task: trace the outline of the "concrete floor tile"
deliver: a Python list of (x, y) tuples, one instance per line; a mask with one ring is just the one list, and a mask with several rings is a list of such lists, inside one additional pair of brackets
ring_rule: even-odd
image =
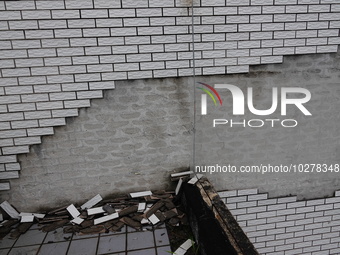
[(44, 241), (44, 243), (51, 243), (60, 242), (69, 241), (71, 239), (72, 235), (72, 234), (69, 233), (65, 234), (63, 232), (63, 228), (60, 228), (56, 230), (51, 232), (47, 233), (47, 235)]
[(36, 245), (32, 246), (28, 246), (24, 247), (12, 248), (9, 254), (7, 255), (36, 255), (38, 251), (40, 246), (39, 245)]
[(42, 245), (39, 251), (38, 255), (66, 255), (69, 244), (69, 242), (62, 242), (58, 243), (51, 243)]
[(10, 234), (9, 234), (1, 240), (0, 241), (0, 247), (1, 249), (6, 248), (11, 248), (15, 242), (17, 240), (9, 239)]
[(147, 248), (154, 247), (155, 245), (154, 240), (153, 233), (149, 231), (145, 231), (147, 232), (136, 232), (128, 233), (127, 238), (127, 246), (128, 250), (142, 249)]
[(139, 250), (135, 251), (130, 251), (126, 254), (131, 255), (156, 255), (156, 252), (154, 248), (152, 249)]
[(92, 255), (96, 254), (97, 245), (98, 241), (98, 238), (90, 238), (92, 239), (73, 240), (71, 243), (69, 250), (67, 254), (70, 255)]
[(169, 238), (167, 232), (167, 230), (165, 229), (158, 229), (154, 231), (155, 235), (156, 242), (156, 246), (160, 246), (167, 245), (171, 244), (169, 242)]
[(167, 255), (172, 254), (171, 247), (169, 246), (165, 246), (161, 247), (157, 247), (157, 254), (160, 255)]
[(118, 235), (121, 234), (125, 234), (126, 232), (126, 226), (125, 226), (120, 230), (122, 231), (112, 232), (111, 231), (107, 233), (101, 233), (100, 236), (106, 236), (118, 234)]
[(30, 245), (41, 244), (43, 241), (46, 235), (47, 234), (39, 230), (29, 230), (24, 234), (20, 236), (14, 246), (15, 247), (26, 246)]
[(11, 249), (0, 249), (0, 255), (7, 255), (10, 250)]
[(120, 234), (122, 235), (116, 235), (106, 236), (100, 237), (99, 242), (98, 250), (98, 254), (103, 254), (117, 252), (121, 252), (126, 250), (126, 235), (124, 234)]
[(80, 235), (74, 234), (72, 238), (72, 240), (77, 240), (89, 238), (98, 238), (99, 236), (99, 234), (94, 234), (84, 235)]

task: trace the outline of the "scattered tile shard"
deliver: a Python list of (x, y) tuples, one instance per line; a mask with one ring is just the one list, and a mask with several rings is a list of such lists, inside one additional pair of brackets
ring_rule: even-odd
[(138, 212), (144, 212), (144, 211), (146, 208), (146, 204), (144, 201), (143, 203), (139, 203), (138, 206)]
[(176, 255), (184, 255), (188, 250), (189, 249), (190, 249), (193, 244), (193, 241), (189, 239), (181, 245), (173, 254)]
[(119, 217), (119, 214), (117, 213), (115, 213), (113, 214), (99, 218), (94, 220), (94, 225), (95, 225), (111, 220), (115, 219)]
[(25, 216), (34, 216), (35, 218), (42, 219), (45, 217), (45, 214), (31, 213), (24, 213), (22, 212), (18, 215), (22, 217)]
[(148, 219), (143, 218), (141, 222), (142, 225), (146, 224), (150, 224), (149, 223)]
[(72, 203), (71, 205), (66, 208), (67, 210), (73, 218), (77, 218), (80, 214), (80, 213)]
[(84, 221), (84, 219), (78, 217), (74, 218), (71, 222), (72, 223), (79, 225)]
[(82, 205), (81, 208), (82, 210), (91, 208), (97, 204), (101, 201), (103, 200), (100, 194), (97, 195)]
[(32, 215), (24, 215), (26, 216), (21, 216), (21, 221), (19, 222), (23, 223), (34, 222), (34, 216)]
[(192, 179), (188, 181), (188, 184), (192, 184), (192, 185), (196, 184), (199, 179), (203, 177), (204, 176), (200, 174), (196, 174), (198, 175), (195, 175)]
[(7, 201), (4, 201), (0, 206), (10, 217), (14, 219), (18, 219), (20, 218), (19, 214), (16, 209), (11, 206)]
[(152, 195), (152, 192), (150, 191), (143, 191), (145, 192), (140, 192), (130, 193), (130, 196), (133, 198), (141, 197), (150, 196)]
[(160, 221), (155, 214), (153, 214), (147, 219), (154, 225), (156, 225), (159, 221), (160, 223)]
[(3, 219), (3, 216), (0, 212), (0, 220), (2, 223)]
[(183, 182), (183, 178), (180, 178), (176, 188), (175, 191), (175, 195), (179, 195), (178, 194), (181, 188)]
[(171, 174), (172, 179), (173, 178), (178, 177), (180, 177), (193, 174), (193, 171), (185, 171), (187, 172), (183, 172)]
[(95, 207), (97, 208), (92, 208), (87, 210), (88, 215), (93, 215), (98, 214), (105, 213), (105, 212), (102, 207)]

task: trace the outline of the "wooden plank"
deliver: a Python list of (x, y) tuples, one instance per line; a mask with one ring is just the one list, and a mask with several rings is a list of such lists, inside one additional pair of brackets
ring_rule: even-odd
[(115, 213), (113, 214), (99, 218), (94, 220), (94, 225), (95, 225), (111, 220), (115, 219), (119, 217), (119, 214), (117, 213)]
[(119, 217), (122, 217), (128, 215), (132, 213), (134, 213), (138, 211), (138, 206), (136, 205), (132, 206), (131, 206), (124, 209), (120, 211), (119, 212)]
[(4, 201), (0, 206), (11, 218), (16, 219), (20, 219), (19, 214), (19, 212), (14, 208), (6, 201)]
[(162, 201), (158, 201), (157, 203), (153, 205), (150, 209), (145, 212), (145, 218), (148, 218), (163, 206), (164, 206), (164, 202)]
[(97, 194), (97, 195), (85, 203), (81, 206), (81, 209), (87, 209), (91, 208), (97, 204), (101, 201), (103, 200), (103, 199), (100, 194)]

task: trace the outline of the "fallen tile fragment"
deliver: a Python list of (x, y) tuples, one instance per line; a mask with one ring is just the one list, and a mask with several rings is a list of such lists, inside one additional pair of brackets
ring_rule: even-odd
[(4, 221), (3, 220), (3, 216), (0, 212), (0, 222)]
[(113, 214), (99, 218), (94, 220), (94, 225), (95, 225), (111, 220), (115, 219), (119, 217), (119, 214), (117, 213), (115, 213)]
[(149, 220), (144, 218), (143, 218), (141, 222), (142, 225), (149, 224)]
[(67, 210), (73, 218), (77, 218), (80, 214), (80, 213), (72, 203), (71, 205), (66, 208)]
[(153, 214), (147, 219), (154, 225), (156, 225), (159, 221), (160, 223), (160, 221), (155, 214)]
[(97, 195), (82, 205), (81, 208), (82, 210), (91, 208), (97, 204), (101, 201), (103, 200), (103, 199), (99, 193), (98, 195)]
[(84, 219), (78, 217), (74, 218), (71, 222), (71, 223), (79, 225), (84, 221)]
[(196, 175), (191, 179), (188, 181), (188, 184), (192, 184), (192, 185), (196, 184), (199, 179), (203, 177), (203, 175), (199, 174)]
[(138, 212), (143, 212), (146, 208), (146, 204), (144, 201), (143, 203), (139, 203), (138, 206)]
[(175, 194), (178, 195), (179, 192), (183, 183), (183, 178), (180, 178), (175, 190)]
[(88, 215), (93, 215), (98, 214), (105, 213), (105, 212), (102, 207), (95, 207), (97, 208), (92, 208), (87, 210)]
[(34, 216), (32, 215), (24, 215), (26, 216), (21, 216), (21, 222), (20, 220), (21, 223), (34, 222)]
[(0, 204), (0, 206), (10, 217), (14, 219), (18, 219), (20, 218), (19, 216), (19, 212), (14, 208), (6, 201), (4, 201), (4, 202)]
[(21, 217), (26, 216), (32, 216), (39, 219), (43, 219), (45, 216), (45, 214), (31, 213), (26, 213), (22, 212), (18, 215)]
[(152, 192), (150, 191), (143, 191), (145, 192), (140, 192), (130, 193), (130, 196), (133, 198), (141, 197), (150, 196), (152, 195)]
[(176, 181), (180, 179), (181, 177), (185, 178), (183, 177), (191, 177), (189, 176), (195, 173), (192, 171), (184, 171), (186, 172), (182, 172), (171, 174), (171, 181)]
[(192, 247), (193, 243), (193, 241), (189, 239), (181, 245), (173, 254), (176, 255), (183, 255)]

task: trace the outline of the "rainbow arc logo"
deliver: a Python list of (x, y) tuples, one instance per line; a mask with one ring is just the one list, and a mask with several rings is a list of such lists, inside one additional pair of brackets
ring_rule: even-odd
[(197, 83), (200, 84), (204, 86), (203, 88), (201, 87), (196, 87), (199, 89), (205, 92), (207, 94), (202, 94), (201, 97), (201, 113), (202, 115), (206, 115), (207, 113), (207, 96), (208, 94), (213, 101), (216, 107), (217, 105), (217, 101), (215, 97), (216, 96), (218, 100), (220, 105), (222, 106), (223, 102), (218, 92), (211, 86), (205, 83), (199, 82)]

